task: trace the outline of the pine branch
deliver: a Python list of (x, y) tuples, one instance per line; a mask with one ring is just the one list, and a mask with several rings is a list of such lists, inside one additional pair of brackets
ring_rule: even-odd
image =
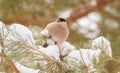
[(1, 53), (3, 53), (3, 57), (9, 64), (13, 71), (13, 73), (20, 73), (15, 66), (11, 59), (9, 59), (7, 55), (6, 56), (4, 52)]
[(0, 45), (2, 48), (2, 53), (1, 51), (3, 59), (2, 61), (5, 61), (3, 60), (7, 61), (13, 71), (13, 73), (19, 73), (19, 72), (15, 66), (11, 59), (9, 59), (9, 58), (4, 52), (4, 44), (3, 39), (0, 43)]
[(35, 52), (34, 53), (41, 55), (45, 58), (50, 61), (54, 64), (57, 62), (55, 60), (51, 58), (47, 55), (41, 51), (28, 45), (24, 44), (24, 45), (30, 49), (31, 49)]

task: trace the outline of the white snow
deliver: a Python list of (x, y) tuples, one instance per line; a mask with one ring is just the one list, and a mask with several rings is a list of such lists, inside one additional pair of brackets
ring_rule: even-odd
[(69, 54), (67, 57), (68, 62), (73, 63), (73, 62), (76, 63), (81, 66), (82, 65), (84, 65), (88, 67), (89, 71), (90, 72), (96, 70), (94, 68), (94, 64), (93, 60), (97, 61), (94, 63), (98, 63), (99, 59), (99, 54), (100, 56), (101, 50), (100, 49), (96, 50), (90, 49), (85, 49), (81, 48), (80, 50), (75, 50), (70, 53)]
[[(1, 41), (5, 41), (2, 39), (5, 39), (7, 34), (7, 29), (5, 28), (5, 24), (4, 23), (0, 21), (0, 54), (2, 51)], [(0, 60), (1, 62), (1, 58), (0, 56)]]
[(99, 37), (94, 40), (93, 41), (92, 45), (92, 49), (85, 49), (81, 48), (80, 50), (74, 50), (68, 54), (67, 58), (65, 58), (69, 61), (67, 62), (73, 63), (73, 62), (78, 64), (79, 65), (84, 65), (88, 67), (89, 71), (94, 71), (95, 70), (94, 66), (94, 62), (93, 62), (94, 60), (96, 64), (97, 63), (99, 62), (99, 58), (100, 54), (103, 54), (102, 51), (104, 51), (104, 54), (108, 56), (111, 57), (112, 57), (112, 52), (111, 48), (110, 43), (107, 39), (101, 36)]
[(37, 70), (30, 68), (24, 66), (17, 62), (15, 64), (16, 68), (21, 72), (19, 73), (38, 73), (40, 71), (38, 70)]
[(95, 22), (100, 22), (101, 21), (101, 17), (99, 13), (97, 12), (92, 12), (88, 14), (87, 17), (90, 21)]
[(8, 40), (16, 42), (21, 42), (26, 44), (32, 47), (35, 47), (35, 43), (32, 32), (26, 27), (24, 25), (15, 23), (10, 26), (9, 27), (10, 33), (8, 35), (7, 41)]
[(0, 28), (2, 28), (2, 26), (6, 25), (4, 23), (0, 21)]
[[(99, 55), (100, 55), (101, 51), (100, 49), (94, 50), (93, 49), (82, 49), (82, 48), (80, 50), (74, 50), (74, 51), (72, 51), (71, 53), (69, 53), (69, 55), (67, 57), (69, 63), (76, 63), (77, 65), (81, 66), (81, 65), (84, 65), (88, 67), (88, 71), (89, 71), (89, 73), (93, 71), (95, 71), (95, 68), (94, 68), (94, 62), (97, 63), (99, 62)], [(95, 61), (93, 62), (93, 61)]]
[(112, 57), (112, 51), (110, 43), (105, 37), (101, 36), (99, 37), (94, 40), (93, 40), (92, 44), (92, 48), (95, 49), (101, 49), (107, 56)]
[(100, 31), (98, 27), (98, 23), (101, 21), (101, 17), (99, 13), (95, 12), (92, 12), (90, 13), (86, 16), (79, 19), (74, 23), (72, 24), (72, 28), (76, 30), (77, 28), (78, 33), (84, 34), (85, 37), (91, 39), (96, 38)]
[[(2, 33), (3, 33), (4, 26), (5, 26), (3, 22), (0, 21), (0, 39), (4, 38), (3, 37)], [(2, 52), (2, 48), (0, 43), (0, 54)]]
[(0, 21), (0, 29), (4, 26), (6, 25), (4, 23)]
[(50, 57), (54, 59), (59, 62), (60, 61), (59, 54), (59, 47), (58, 49), (57, 45), (49, 45), (49, 46), (45, 48), (40, 46), (39, 47), (40, 52), (41, 51)]
[[(47, 47), (46, 48), (39, 46), (39, 50), (46, 54), (47, 55), (51, 57), (57, 61), (60, 62), (60, 58), (59, 55), (60, 57), (59, 49), (57, 45), (52, 44)], [(62, 56), (64, 56), (71, 52), (72, 51), (76, 49), (75, 47), (68, 42), (66, 42), (62, 43), (62, 45), (60, 47), (61, 50), (62, 48), (61, 52)]]
[(6, 37), (5, 36), (7, 35), (7, 29), (5, 28), (5, 24), (4, 23), (0, 21), (0, 36), (2, 39)]
[(75, 61), (77, 63), (83, 64), (87, 66), (88, 67), (92, 65), (93, 64), (92, 61), (94, 59), (96, 59), (98, 63), (99, 59), (99, 57), (101, 50), (97, 49), (99, 50), (88, 49), (84, 49), (82, 48), (79, 50), (75, 50), (70, 53), (69, 54), (68, 56), (70, 61)]
[(62, 51), (61, 52), (62, 56), (64, 56), (68, 54), (74, 50), (76, 49), (75, 46), (72, 45), (68, 42), (66, 41), (62, 43), (61, 47)]
[(0, 54), (2, 52), (2, 48), (0, 44)]

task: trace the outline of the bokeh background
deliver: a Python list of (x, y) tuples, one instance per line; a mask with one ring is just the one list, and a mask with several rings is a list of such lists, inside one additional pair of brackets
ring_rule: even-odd
[(26, 26), (35, 26), (41, 28), (43, 28), (49, 23), (56, 20), (58, 17), (62, 17), (66, 19), (70, 30), (70, 34), (68, 40), (67, 40), (78, 48), (79, 47), (90, 48), (91, 46), (90, 42), (94, 39), (99, 36), (104, 36), (109, 40), (110, 40), (113, 52), (113, 56), (119, 58), (120, 56), (120, 0), (0, 0), (0, 21), (4, 22), (5, 24), (9, 25), (12, 23), (20, 23)]

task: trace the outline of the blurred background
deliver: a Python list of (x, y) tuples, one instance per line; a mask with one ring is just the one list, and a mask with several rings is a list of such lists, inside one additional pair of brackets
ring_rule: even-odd
[(69, 37), (67, 41), (74, 45), (78, 48), (79, 47), (90, 48), (92, 44), (88, 45), (91, 41), (92, 40), (101, 35), (101, 36), (105, 36), (108, 40), (110, 40), (113, 52), (113, 56), (119, 58), (120, 56), (120, 0), (0, 0), (0, 21), (1, 21), (8, 25), (12, 23), (20, 23), (26, 26), (35, 26), (41, 28), (43, 28), (49, 23), (56, 20), (59, 17), (65, 18), (66, 19), (70, 29), (70, 33)]

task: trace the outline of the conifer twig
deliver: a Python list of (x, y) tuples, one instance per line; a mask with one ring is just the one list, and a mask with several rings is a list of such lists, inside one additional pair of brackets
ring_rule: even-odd
[(7, 55), (6, 56), (4, 52), (1, 53), (3, 53), (3, 57), (9, 64), (13, 71), (13, 73), (20, 73), (15, 66), (11, 59), (9, 59)]
[(23, 44), (25, 45), (25, 46), (35, 51), (34, 53), (41, 55), (45, 58), (50, 61), (54, 64), (57, 62), (55, 60), (51, 58), (47, 55), (41, 51), (28, 45)]
[(1, 54), (2, 52), (3, 62), (4, 60), (8, 62), (10, 66), (13, 71), (13, 73), (19, 73), (19, 72), (15, 66), (11, 59), (7, 58), (9, 57), (4, 53), (4, 44), (2, 40), (0, 44), (2, 48), (2, 50)]

